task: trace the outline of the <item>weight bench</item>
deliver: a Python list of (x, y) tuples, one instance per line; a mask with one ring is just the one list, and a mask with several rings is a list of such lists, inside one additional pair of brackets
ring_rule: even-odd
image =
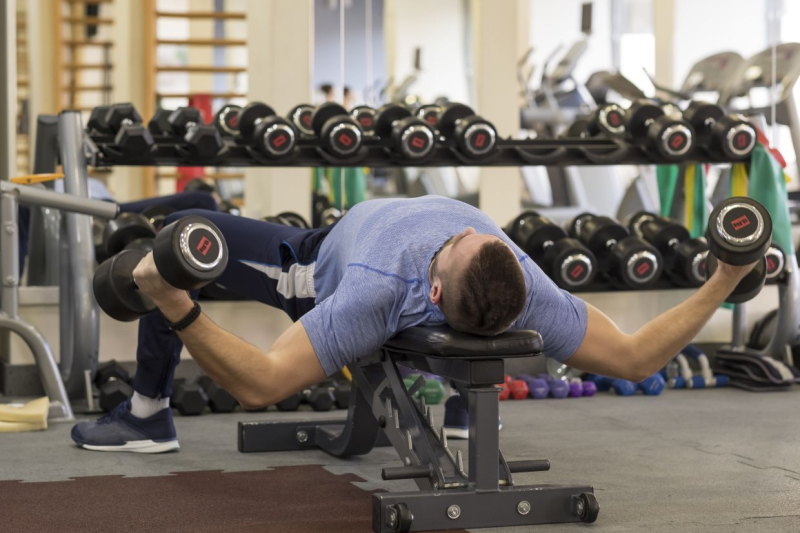
[[(499, 384), (504, 380), (504, 359), (540, 356), (543, 346), (541, 336), (535, 331), (512, 331), (493, 337), (480, 337), (457, 332), (447, 327), (416, 327), (405, 330), (389, 341), (375, 354), (350, 367), (353, 377), (347, 420), (239, 423), (238, 447), (240, 452), (284, 451), (318, 448), (338, 457), (367, 454), (376, 445), (391, 443), (399, 454), (404, 466), (383, 468), (383, 480), (413, 479), (419, 487), (418, 491), (373, 494), (373, 530), (380, 533), (445, 529), (514, 526), (596, 520), (599, 509), (591, 485), (568, 486), (550, 485), (514, 486), (513, 473), (550, 470), (548, 460), (506, 461), (499, 449)], [(398, 364), (452, 379), (469, 409), (468, 467), (465, 472), (461, 451), (454, 453), (448, 447), (446, 429), (437, 429), (424, 398), (414, 399), (413, 395), (423, 384), (422, 378), (406, 391)]]

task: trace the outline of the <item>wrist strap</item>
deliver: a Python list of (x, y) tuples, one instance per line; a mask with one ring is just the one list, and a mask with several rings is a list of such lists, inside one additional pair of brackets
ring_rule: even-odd
[(177, 322), (173, 323), (167, 323), (169, 330), (176, 332), (182, 331), (191, 325), (200, 315), (202, 310), (201, 307), (197, 301), (194, 301), (194, 306), (186, 316), (182, 319)]

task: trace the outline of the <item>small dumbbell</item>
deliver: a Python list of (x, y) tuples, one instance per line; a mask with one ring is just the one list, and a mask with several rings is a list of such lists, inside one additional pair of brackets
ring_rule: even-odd
[(616, 104), (603, 104), (594, 109), (586, 119), (576, 121), (571, 125), (567, 131), (567, 137), (578, 137), (585, 138), (600, 135), (619, 136), (625, 134), (625, 110)]
[(92, 130), (103, 131), (115, 136), (114, 147), (126, 157), (137, 157), (146, 154), (154, 144), (154, 140), (150, 131), (143, 125), (141, 117), (132, 104), (128, 103), (107, 106), (104, 113), (100, 113), (92, 125)]
[(334, 391), (336, 406), (340, 409), (347, 409), (350, 404), (350, 399), (352, 390), (352, 386), (349, 381), (343, 380), (345, 381), (339, 381), (337, 387)]
[(660, 373), (656, 373), (642, 381), (639, 385), (639, 387), (645, 395), (652, 396), (657, 396), (661, 394), (666, 385), (664, 377)]
[(350, 115), (360, 126), (365, 136), (371, 136), (375, 134), (375, 126), (376, 110), (369, 106), (364, 105), (355, 107), (351, 110)]
[(786, 264), (785, 255), (783, 251), (780, 247), (773, 243), (768, 249), (765, 254), (766, 262), (766, 283), (775, 282), (781, 279), (782, 275), (785, 271)]
[(312, 118), (315, 107), (308, 104), (300, 104), (291, 109), (287, 116), (287, 117), (301, 134), (306, 137), (310, 137), (314, 136), (314, 132)]
[(172, 129), (169, 120), (170, 115), (175, 111), (173, 110), (158, 108), (148, 123), (148, 129), (153, 136), (172, 136)]
[(510, 398), (511, 390), (509, 384), (504, 382), (499, 385), (500, 389), (499, 396), (499, 401), (506, 401)]
[(238, 126), (239, 114), (241, 111), (241, 106), (229, 104), (222, 107), (215, 115), (213, 123), (214, 125), (223, 137), (235, 137), (238, 132)]
[(754, 298), (761, 290), (767, 277), (766, 254), (771, 244), (772, 230), (772, 220), (765, 207), (751, 198), (734, 197), (725, 200), (716, 206), (710, 216), (706, 234), (710, 252), (707, 259), (706, 274), (709, 279), (718, 268), (718, 260), (734, 266), (741, 266), (756, 263), (755, 267), (742, 279), (726, 301), (730, 303), (741, 303)]
[(116, 362), (112, 360), (98, 366), (94, 381), (99, 390), (99, 405), (100, 409), (106, 412), (111, 411), (121, 403), (128, 400), (133, 394), (134, 390), (130, 383), (130, 376), (126, 369)]
[(544, 399), (548, 397), (550, 391), (549, 386), (546, 380), (524, 374), (517, 377), (518, 379), (523, 380), (528, 386), (530, 396), (534, 399)]
[(596, 256), (598, 269), (606, 275), (618, 279), (631, 288), (642, 288), (650, 285), (657, 280), (661, 272), (663, 261), (657, 249), (639, 237), (630, 234), (626, 228), (610, 217), (581, 214), (569, 223), (568, 230), (569, 235), (581, 241)]
[(90, 134), (104, 134), (108, 133), (105, 123), (105, 116), (110, 106), (104, 105), (106, 106), (97, 106), (92, 109), (90, 116), (87, 122), (86, 129)]
[(527, 253), (558, 286), (567, 290), (576, 290), (589, 285), (593, 281), (597, 271), (596, 260), (593, 253), (577, 239), (568, 237), (566, 231), (551, 220), (544, 217), (533, 211), (526, 211), (511, 222), (506, 230), (510, 238)]
[(141, 213), (150, 223), (156, 231), (160, 230), (163, 225), (166, 218), (168, 216), (176, 211), (176, 209), (168, 205), (162, 205), (164, 204), (150, 207), (142, 211)]
[(508, 385), (510, 389), (510, 397), (516, 400), (522, 400), (528, 398), (530, 392), (529, 387), (526, 381), (519, 379), (514, 380)]
[(570, 390), (569, 383), (564, 380), (554, 378), (548, 374), (539, 374), (538, 377), (546, 381), (548, 385), (551, 397), (558, 399), (566, 398), (569, 394)]
[(635, 102), (626, 110), (625, 119), (625, 126), (628, 136), (634, 143), (641, 144), (648, 150), (655, 152), (659, 157), (671, 161), (679, 161), (691, 150), (694, 144), (695, 133), (691, 125), (684, 120), (668, 116), (660, 106), (648, 100), (640, 100)]
[(416, 116), (424, 121), (431, 127), (435, 130), (438, 130), (438, 116), (441, 111), (441, 106), (433, 104), (424, 105), (419, 108), (416, 113)]
[(197, 383), (203, 390), (208, 398), (208, 404), (212, 412), (217, 413), (229, 413), (234, 411), (239, 404), (235, 397), (221, 387), (209, 376), (203, 376), (198, 379)]
[(312, 116), (312, 124), (313, 132), (320, 141), (321, 148), (333, 156), (339, 158), (348, 158), (358, 153), (362, 146), (364, 134), (358, 124), (347, 112), (345, 108), (338, 104), (332, 102), (328, 102), (316, 108)]
[(266, 157), (273, 159), (280, 159), (292, 153), (295, 149), (297, 138), (295, 129), (290, 121), (277, 115), (271, 107), (261, 102), (253, 102), (246, 106), (238, 113), (237, 128), (237, 137), (244, 144), (253, 148)]
[(300, 393), (295, 393), (284, 399), (276, 403), (276, 408), (280, 411), (296, 411), (299, 407), (303, 399), (303, 395)]
[(167, 119), (170, 133), (174, 136), (181, 138), (192, 157), (204, 160), (213, 159), (223, 147), (223, 142), (219, 132), (215, 126), (205, 125), (200, 111), (193, 107), (181, 107), (170, 113)]
[(745, 157), (753, 151), (758, 137), (753, 126), (742, 115), (726, 115), (724, 109), (718, 105), (699, 101), (692, 101), (682, 114), (685, 120), (691, 124), (697, 136), (697, 144), (702, 146), (711, 153), (729, 159), (737, 159)]
[(203, 414), (208, 403), (208, 398), (202, 387), (197, 383), (188, 383), (184, 378), (174, 379), (173, 388), (173, 394), (170, 401), (170, 405), (178, 411), (183, 416), (198, 416)]
[(649, 213), (639, 213), (633, 216), (628, 226), (632, 232), (656, 247), (664, 261), (664, 269), (677, 283), (698, 287), (705, 282), (705, 267), (708, 245), (704, 238), (691, 238), (688, 229), (674, 221)]
[(583, 396), (583, 384), (581, 379), (577, 378), (573, 378), (568, 381), (569, 387), (569, 397), (574, 398)]
[(375, 133), (384, 143), (386, 147), (406, 159), (419, 161), (424, 159), (432, 153), (435, 145), (435, 134), (433, 128), (426, 122), (414, 116), (406, 107), (396, 104), (386, 104), (379, 109), (375, 117), (374, 126)]
[(330, 411), (334, 406), (336, 402), (333, 392), (329, 383), (324, 382), (317, 386), (310, 387), (302, 392), (303, 400), (310, 405), (313, 410), (321, 412), (326, 411)]
[[(160, 275), (171, 285), (182, 290), (195, 290), (217, 279), (224, 272), (228, 258), (227, 247), (220, 231), (212, 222), (199, 216), (191, 215), (180, 219), (165, 227), (160, 231), (154, 241), (153, 258)], [(132, 272), (146, 254), (136, 250), (124, 250), (102, 263), (95, 272), (93, 283), (94, 295), (100, 307), (111, 317), (121, 321), (135, 320), (155, 309), (154, 303), (137, 289)]]
[(437, 118), (439, 132), (450, 142), (454, 142), (459, 151), (466, 156), (477, 159), (487, 156), (495, 149), (498, 139), (498, 135), (493, 125), (488, 121), (479, 116), (469, 107), (463, 104), (451, 103), (442, 107)]
[(144, 214), (129, 212), (119, 214), (115, 219), (108, 221), (104, 228), (101, 243), (95, 250), (96, 259), (101, 263), (110, 257), (120, 252), (133, 242), (139, 239), (153, 239), (156, 235), (156, 230)]
[(602, 392), (612, 390), (618, 395), (623, 396), (630, 396), (635, 394), (638, 389), (638, 385), (632, 381), (620, 379), (613, 379), (608, 377), (590, 374), (586, 379), (587, 381), (595, 384), (596, 390)]

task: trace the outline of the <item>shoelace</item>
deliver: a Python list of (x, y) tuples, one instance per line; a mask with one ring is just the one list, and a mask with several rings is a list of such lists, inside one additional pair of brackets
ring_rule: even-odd
[(126, 401), (121, 403), (116, 407), (98, 420), (98, 424), (107, 424), (115, 421), (121, 418), (124, 413), (130, 409), (130, 401)]

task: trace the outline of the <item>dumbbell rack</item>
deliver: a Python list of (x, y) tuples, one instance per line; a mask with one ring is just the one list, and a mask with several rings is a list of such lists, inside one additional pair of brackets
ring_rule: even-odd
[[(419, 160), (405, 159), (388, 149), (385, 144), (374, 138), (366, 138), (363, 147), (353, 156), (346, 158), (334, 157), (321, 149), (316, 139), (302, 138), (293, 153), (279, 159), (267, 158), (252, 148), (226, 138), (223, 148), (216, 154), (200, 158), (195, 155), (174, 137), (153, 136), (155, 143), (147, 154), (135, 157), (125, 155), (114, 146), (114, 136), (94, 134), (86, 140), (88, 163), (97, 167), (128, 166), (149, 166), (290, 167), (308, 167), (353, 166), (386, 167), (525, 166), (549, 165), (560, 166), (673, 164), (677, 162), (646, 151), (641, 147), (619, 139), (607, 138), (498, 140), (496, 150), (482, 157), (469, 157), (446, 143), (439, 142), (427, 158)], [(748, 156), (735, 160), (721, 158), (699, 147), (695, 147), (681, 159), (679, 163), (728, 163), (748, 160)]]

